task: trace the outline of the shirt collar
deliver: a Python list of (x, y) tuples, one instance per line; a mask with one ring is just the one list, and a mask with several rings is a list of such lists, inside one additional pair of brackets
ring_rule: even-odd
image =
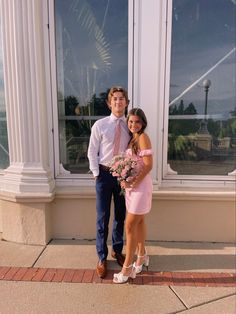
[(111, 112), (110, 117), (112, 121), (123, 120), (121, 121), (126, 122), (126, 119), (124, 114), (123, 116), (119, 118), (117, 117), (112, 113)]

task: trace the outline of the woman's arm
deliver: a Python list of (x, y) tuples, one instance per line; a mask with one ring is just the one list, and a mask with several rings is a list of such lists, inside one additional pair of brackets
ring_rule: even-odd
[[(151, 170), (153, 165), (153, 159), (152, 155), (148, 155), (146, 156), (142, 156), (143, 162), (144, 164), (142, 168), (140, 173), (136, 176), (134, 180), (131, 184), (130, 187), (133, 188), (139, 185), (139, 184), (144, 178)], [(142, 133), (139, 138), (139, 146), (140, 150), (152, 149), (151, 148), (151, 142), (149, 137), (146, 133)]]

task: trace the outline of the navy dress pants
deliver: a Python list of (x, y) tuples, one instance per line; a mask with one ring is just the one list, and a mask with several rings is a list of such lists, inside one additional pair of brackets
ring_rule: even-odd
[(96, 209), (97, 213), (96, 224), (96, 247), (99, 260), (103, 261), (107, 258), (108, 252), (107, 241), (109, 229), (110, 210), (111, 206), (112, 196), (114, 201), (114, 218), (112, 228), (112, 247), (115, 252), (121, 253), (123, 248), (123, 244), (124, 222), (126, 213), (125, 202), (124, 196), (119, 194), (121, 190), (116, 178), (112, 176), (110, 172), (106, 170), (100, 169), (100, 173), (96, 180)]

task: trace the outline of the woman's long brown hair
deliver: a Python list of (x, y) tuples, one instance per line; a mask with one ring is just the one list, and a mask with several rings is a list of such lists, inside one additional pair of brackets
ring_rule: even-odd
[[(140, 118), (142, 125), (142, 127), (138, 133), (138, 136), (135, 138), (132, 136), (129, 142), (129, 146), (131, 149), (133, 153), (137, 154), (137, 153), (139, 149), (139, 136), (143, 133), (147, 126), (147, 119), (145, 114), (142, 109), (138, 108), (132, 108), (129, 112), (127, 118), (127, 123), (128, 123), (130, 116), (137, 116)], [(129, 131), (130, 135), (132, 135), (131, 131), (130, 133)]]

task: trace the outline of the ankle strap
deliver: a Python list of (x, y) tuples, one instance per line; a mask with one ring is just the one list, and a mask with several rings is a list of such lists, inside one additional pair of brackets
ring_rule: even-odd
[(134, 265), (132, 264), (131, 264), (128, 266), (123, 265), (124, 268), (128, 269), (132, 267)]
[(139, 258), (143, 258), (147, 256), (147, 253), (145, 253), (145, 254), (141, 256), (140, 255), (136, 256)]
[(145, 252), (144, 255), (140, 256), (141, 255), (137, 255), (138, 258), (142, 258), (146, 256), (147, 256), (147, 252), (145, 248)]

